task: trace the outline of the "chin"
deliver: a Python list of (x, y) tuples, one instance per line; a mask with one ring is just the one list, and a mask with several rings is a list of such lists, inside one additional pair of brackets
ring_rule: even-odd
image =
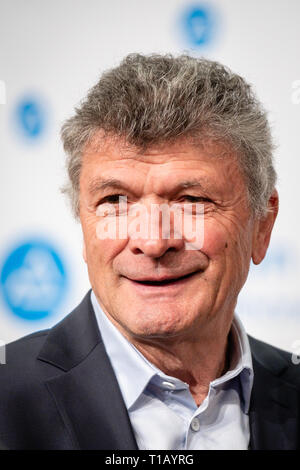
[(131, 321), (126, 324), (126, 328), (133, 337), (148, 339), (146, 338), (161, 338), (176, 337), (180, 335), (191, 326), (189, 320), (177, 312), (159, 312), (159, 309), (153, 308), (150, 313), (144, 312), (131, 319)]
[(141, 328), (140, 328), (133, 332), (131, 332), (131, 336), (134, 338), (141, 340), (147, 341), (148, 340), (161, 339), (174, 338), (178, 337), (183, 333), (182, 329), (170, 328), (156, 328), (152, 326)]

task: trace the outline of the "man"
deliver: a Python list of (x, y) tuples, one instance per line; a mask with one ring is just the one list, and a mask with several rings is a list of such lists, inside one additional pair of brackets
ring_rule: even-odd
[[(8, 448), (63, 449), (295, 449), (300, 447), (299, 424), (300, 374), (287, 353), (247, 336), (235, 310), (238, 295), (246, 280), (251, 259), (258, 265), (265, 256), (278, 209), (270, 132), (265, 113), (245, 81), (218, 63), (187, 57), (129, 55), (118, 67), (105, 73), (63, 128), (62, 137), (68, 157), (69, 185), (65, 190), (71, 198), (73, 209), (82, 226), (84, 241), (83, 257), (87, 265), (92, 289), (75, 310), (51, 330), (36, 333), (7, 346), (7, 365), (0, 367), (0, 437)], [(156, 207), (165, 207), (156, 218), (148, 217)], [(168, 227), (164, 221), (166, 207), (170, 209)]]

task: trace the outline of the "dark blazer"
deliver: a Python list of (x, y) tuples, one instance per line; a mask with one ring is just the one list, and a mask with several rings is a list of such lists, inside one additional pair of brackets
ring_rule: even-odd
[(0, 450), (7, 450), (7, 449), (1, 441), (0, 444)]
[[(137, 449), (135, 438), (116, 378), (102, 342), (94, 312), (91, 304), (89, 292), (77, 308), (52, 329), (32, 334), (8, 345), (6, 353), (6, 365), (0, 365), (0, 441), (10, 449), (103, 449), (108, 450)], [(268, 345), (250, 337), (254, 371), (254, 384), (249, 415), (250, 421), (251, 449), (300, 449), (300, 366), (292, 365), (291, 354)]]

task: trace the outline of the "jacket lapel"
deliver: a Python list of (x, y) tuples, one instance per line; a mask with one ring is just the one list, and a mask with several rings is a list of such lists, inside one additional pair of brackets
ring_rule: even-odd
[(272, 357), (267, 354), (262, 355), (260, 343), (250, 337), (250, 343), (251, 347), (254, 372), (254, 381), (249, 412), (250, 428), (250, 448), (253, 450), (290, 450), (297, 449), (299, 445), (299, 391), (281, 378), (288, 366), (284, 358), (280, 355), (274, 357), (274, 349)]
[(46, 387), (52, 396), (63, 421), (73, 442), (74, 447), (80, 449), (138, 449), (134, 436), (126, 408), (114, 373), (103, 344), (90, 300), (90, 291), (80, 305), (67, 317), (51, 331), (38, 357), (39, 360), (52, 364), (58, 368), (56, 375), (46, 381)]

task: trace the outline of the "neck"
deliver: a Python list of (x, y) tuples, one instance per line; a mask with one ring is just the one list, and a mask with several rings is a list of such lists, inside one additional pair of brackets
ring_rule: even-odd
[(144, 356), (148, 360), (163, 372), (168, 375), (180, 379), (188, 384), (191, 393), (197, 405), (200, 405), (208, 393), (210, 382), (224, 374), (228, 370), (229, 364), (229, 344), (228, 340), (231, 322), (226, 325), (217, 325), (213, 322), (206, 332), (190, 338), (190, 337), (171, 339), (153, 338), (149, 339), (132, 337), (125, 333), (127, 338)]

